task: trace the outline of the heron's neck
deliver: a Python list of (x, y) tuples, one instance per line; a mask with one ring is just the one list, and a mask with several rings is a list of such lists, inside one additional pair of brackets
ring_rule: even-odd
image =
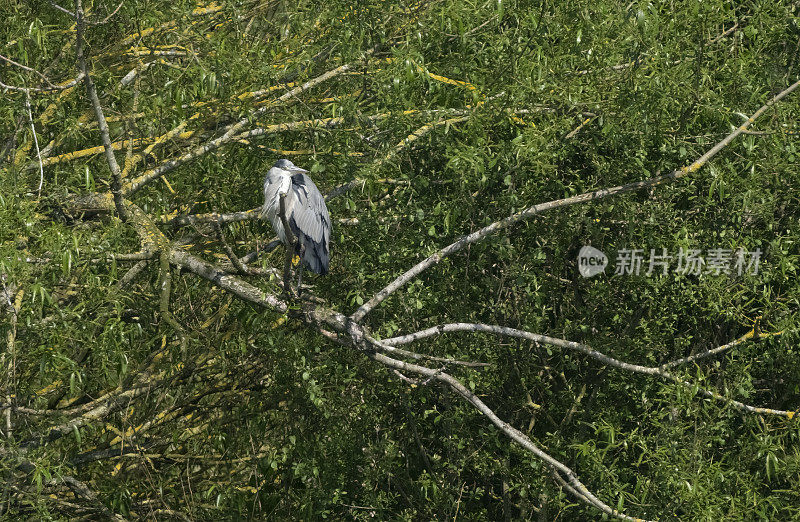
[(283, 172), (273, 173), (268, 174), (264, 189), (265, 200), (264, 207), (262, 212), (271, 219), (277, 215), (279, 211), (280, 199), (281, 194), (287, 194), (291, 187), (291, 178), (287, 173)]

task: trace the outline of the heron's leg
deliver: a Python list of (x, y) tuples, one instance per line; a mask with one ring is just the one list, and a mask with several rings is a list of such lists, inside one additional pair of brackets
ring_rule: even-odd
[(299, 250), (298, 254), (300, 258), (298, 272), (297, 295), (300, 296), (302, 289), (302, 280), (304, 268), (304, 262), (303, 262), (305, 250), (305, 245), (301, 244)]
[(291, 245), (287, 245), (286, 250), (284, 263), (284, 267), (283, 280), (284, 291), (287, 297), (292, 296), (293, 292), (291, 290), (291, 284), (293, 249)]
[(303, 266), (302, 260), (300, 264), (299, 271), (297, 289), (298, 296), (301, 294), (302, 290), (302, 281), (304, 269), (304, 264)]

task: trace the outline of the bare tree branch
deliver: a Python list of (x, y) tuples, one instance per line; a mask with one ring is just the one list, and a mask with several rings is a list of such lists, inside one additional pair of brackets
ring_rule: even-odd
[(10, 64), (28, 72), (34, 73), (42, 79), (48, 87), (55, 90), (63, 87), (52, 84), (50, 80), (42, 73), (32, 68), (28, 67), (0, 54), (0, 60)]
[(56, 91), (69, 89), (74, 86), (84, 78), (84, 73), (79, 73), (77, 77), (65, 83), (44, 87), (32, 87), (28, 88), (15, 86), (6, 84), (0, 81), (0, 90), (8, 90), (25, 93), (25, 94), (48, 93)]
[(88, 21), (89, 25), (101, 25), (106, 23), (119, 11), (123, 4), (125, 0), (121, 0), (117, 7), (102, 20), (100, 21)]
[(33, 119), (30, 101), (30, 96), (26, 94), (26, 107), (28, 115), (30, 127), (32, 132), (39, 165), (40, 175), (39, 183), (37, 193), (37, 197), (40, 198), (44, 179), (44, 174), (43, 169), (41, 152), (39, 146), (38, 139)]
[(755, 332), (755, 328), (738, 339), (731, 342), (712, 349), (707, 350), (682, 358), (668, 362), (660, 366), (661, 369), (667, 369), (708, 357), (716, 355), (745, 342), (749, 340), (756, 340), (772, 336), (780, 335), (784, 332), (769, 333), (767, 334)]
[(223, 224), (255, 220), (261, 219), (261, 206), (247, 211), (234, 212), (225, 214), (219, 214), (215, 212), (210, 213), (179, 216), (172, 218), (161, 218), (163, 223), (175, 226), (194, 225), (205, 223), (214, 223)]
[(372, 337), (367, 335), (366, 339), (372, 343), (379, 351), (390, 354), (394, 354), (418, 360), (430, 360), (444, 363), (454, 365), (470, 367), (488, 367), (492, 364), (486, 363), (463, 361), (417, 353), (398, 348), (384, 341), (380, 341)]
[[(546, 344), (584, 353), (606, 365), (630, 372), (664, 378), (691, 389), (697, 389), (701, 395), (728, 403), (735, 408), (745, 412), (778, 415), (792, 419), (798, 412), (756, 407), (723, 396), (715, 392), (700, 388), (694, 384), (668, 372), (664, 369), (667, 365), (660, 367), (651, 367), (628, 363), (606, 355), (584, 344), (507, 327), (477, 323), (451, 323), (436, 326), (410, 334), (385, 340), (381, 343), (391, 346), (398, 344), (403, 344), (442, 333), (462, 331), (491, 333), (530, 340), (537, 343)], [(671, 366), (686, 362), (681, 360)], [(735, 342), (730, 345), (739, 343)]]
[(442, 383), (472, 404), (481, 414), (485, 416), (506, 435), (534, 455), (552, 469), (566, 478), (565, 480), (571, 487), (570, 491), (580, 500), (620, 520), (637, 521), (642, 520), (624, 514), (612, 508), (597, 498), (577, 477), (571, 469), (542, 450), (531, 441), (526, 435), (502, 420), (481, 400), (458, 380), (444, 372), (390, 358), (380, 353), (367, 353), (368, 357), (392, 369), (414, 373), (421, 375)]
[(119, 288), (123, 288), (129, 285), (146, 267), (148, 263), (148, 260), (140, 260), (124, 274), (122, 278), (118, 281), (117, 286)]
[(72, 12), (57, 4), (52, 0), (48, 0), (51, 5), (51, 6), (60, 11), (68, 15), (72, 18), (77, 20), (77, 17), (76, 13)]
[(771, 107), (793, 92), (800, 84), (799, 80), (776, 95), (760, 108), (745, 122), (690, 165), (683, 167), (665, 175), (614, 187), (588, 192), (568, 198), (552, 201), (535, 205), (465, 236), (448, 246), (431, 255), (394, 280), (356, 310), (351, 317), (354, 321), (360, 321), (372, 310), (393, 293), (428, 268), (438, 263), (445, 257), (459, 251), (469, 245), (482, 240), (516, 223), (553, 209), (588, 202), (659, 185), (665, 182), (681, 178), (698, 170), (742, 133)]
[(82, 0), (76, 0), (76, 18), (77, 28), (76, 47), (79, 66), (84, 75), (85, 85), (94, 110), (105, 152), (107, 162), (111, 171), (112, 177), (111, 189), (116, 209), (121, 219), (126, 222), (129, 216), (122, 199), (121, 171), (116, 159), (111, 143), (109, 129), (93, 82), (90, 75), (87, 61), (85, 56), (84, 33), (85, 26)]

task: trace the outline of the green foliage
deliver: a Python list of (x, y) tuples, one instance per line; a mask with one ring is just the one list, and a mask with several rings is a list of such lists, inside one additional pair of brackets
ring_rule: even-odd
[[(142, 161), (132, 175), (190, 150), (291, 87), (352, 61), (353, 71), (264, 113), (252, 126), (343, 117), (345, 122), (271, 133), (217, 149), (147, 185), (132, 198), (149, 216), (247, 210), (261, 205), (263, 176), (274, 160), (293, 150), (324, 193), (357, 177), (364, 183), (328, 204), (334, 220), (331, 275), (313, 280), (315, 292), (333, 308), (348, 314), (416, 262), (462, 236), (535, 204), (652, 177), (691, 163), (798, 76), (800, 11), (790, 0), (739, 3), (720, 0), (659, 2), (298, 2), (240, 0), (203, 15), (193, 1), (124, 2), (118, 13), (86, 33), (93, 73), (122, 165), (130, 137), (155, 138), (184, 122), (194, 134), (172, 137)], [(158, 262), (153, 260), (129, 286), (116, 286), (133, 264), (110, 256), (140, 250), (135, 230), (113, 217), (64, 215), (65, 199), (110, 188), (110, 172), (101, 153), (46, 164), (43, 190), (23, 93), (9, 91), (0, 100), (0, 269), (10, 301), (24, 289), (18, 317), (3, 304), (1, 337), (14, 333), (15, 357), (3, 347), (0, 401), (49, 412), (41, 417), (15, 412), (11, 448), (67, 418), (64, 413), (118, 388), (149, 367), (154, 391), (27, 454), (36, 467), (21, 480), (12, 461), (0, 460), (0, 473), (15, 487), (36, 485), (27, 495), (3, 491), (4, 517), (68, 519), (70, 511), (43, 493), (54, 478), (74, 475), (97, 491), (100, 504), (125, 516), (157, 517), (156, 510), (177, 510), (194, 519), (596, 519), (599, 513), (560, 489), (545, 467), (458, 398), (434, 384), (414, 386), (303, 325), (239, 301), (197, 277), (174, 270), (171, 311), (188, 335), (184, 353), (176, 330), (160, 315)], [(412, 281), (369, 315), (368, 324), (383, 339), (448, 321), (498, 324), (580, 342), (627, 362), (654, 366), (730, 342), (749, 331), (759, 316), (762, 332), (785, 331), (677, 372), (688, 381), (749, 404), (796, 411), (800, 397), (797, 342), (800, 182), (797, 138), (800, 103), (796, 93), (774, 108), (699, 173), (648, 190), (545, 213), (449, 257)], [(797, 420), (740, 413), (687, 387), (606, 367), (580, 354), (516, 339), (454, 332), (409, 347), (441, 357), (492, 363), (488, 369), (449, 368), (505, 420), (573, 470), (600, 499), (634, 517), (688, 520), (787, 520), (799, 518), (800, 465)], [(600, 249), (759, 248), (766, 254), (757, 275), (578, 276), (575, 258), (585, 243)], [(76, 75), (71, 20), (45, 1), (11, 1), (0, 27), (0, 53), (61, 82)], [(49, 158), (101, 144), (82, 86), (67, 93), (32, 94), (30, 99), (39, 145)], [(203, 227), (161, 228), (172, 239), (211, 261), (225, 261), (215, 236)], [(272, 235), (267, 223), (246, 220), (226, 227), (227, 242), (241, 255)], [(0, 82), (32, 87), (38, 76), (0, 62)], [(393, 153), (398, 144), (425, 125), (464, 114), (468, 120), (438, 126)], [(281, 249), (259, 260), (262, 266), (282, 266)], [(110, 12), (99, 2), (89, 15), (102, 21)], [(120, 83), (129, 72), (146, 64), (134, 82)], [(253, 282), (271, 293), (276, 285), (258, 277)], [(274, 87), (268, 98), (241, 95)], [(159, 49), (183, 53), (160, 60)]]

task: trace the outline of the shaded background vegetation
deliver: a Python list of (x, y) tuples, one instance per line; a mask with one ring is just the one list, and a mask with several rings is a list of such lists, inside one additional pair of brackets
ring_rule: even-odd
[[(261, 205), (263, 176), (273, 161), (284, 156), (309, 169), (323, 193), (357, 178), (358, 186), (328, 203), (334, 222), (331, 274), (314, 280), (315, 293), (340, 312), (349, 313), (418, 260), (461, 236), (534, 204), (654, 176), (692, 162), (775, 94), (797, 79), (800, 13), (794, 1), (518, 2), (425, 1), (421, 2), (127, 2), (105, 23), (86, 29), (93, 74), (122, 164), (130, 138), (154, 139), (185, 121), (192, 134), (174, 136), (142, 161), (142, 169), (173, 158), (292, 86), (351, 61), (352, 71), (260, 116), (253, 126), (342, 117), (239, 141), (176, 169), (131, 197), (155, 219), (190, 213), (243, 211)], [(0, 270), (4, 278), (3, 302), (22, 294), (18, 315), (5, 303), (1, 328), (16, 348), (3, 354), (2, 402), (49, 412), (45, 415), (12, 414), (14, 430), (5, 447), (15, 449), (66, 411), (114, 389), (144, 367), (153, 368), (153, 392), (28, 454), (36, 468), (20, 478), (11, 459), (2, 460), (4, 517), (66, 518), (80, 512), (49, 496), (52, 478), (70, 474), (91, 485), (103, 505), (125, 517), (251, 518), (540, 519), (586, 520), (598, 513), (564, 493), (535, 458), (513, 445), (470, 407), (436, 385), (411, 386), (351, 349), (329, 341), (308, 326), (238, 300), (195, 276), (174, 271), (171, 312), (189, 335), (184, 353), (175, 330), (159, 313), (157, 260), (122, 289), (117, 284), (132, 264), (108, 256), (140, 249), (134, 228), (109, 215), (90, 220), (62, 212), (68, 197), (109, 189), (110, 175), (102, 153), (63, 156), (101, 144), (82, 84), (73, 89), (29, 97), (39, 145), (45, 151), (43, 187), (24, 94), (7, 90), (0, 99)], [(796, 324), (798, 305), (798, 99), (790, 96), (700, 172), (661, 187), (541, 215), (450, 257), (394, 295), (368, 317), (375, 333), (387, 337), (445, 322), (481, 321), (583, 342), (624, 361), (655, 365), (730, 342), (751, 330), (758, 316), (762, 332), (785, 331), (683, 371), (688, 379), (734, 399), (794, 411), (800, 399)], [(573, 469), (599, 498), (630, 515), (668, 520), (789, 519), (798, 517), (799, 464), (797, 420), (745, 414), (671, 383), (624, 373), (577, 354), (533, 343), (485, 335), (449, 334), (413, 345), (420, 352), (493, 364), (485, 370), (451, 369), (503, 418)], [(609, 253), (621, 248), (759, 248), (765, 253), (758, 275), (578, 276), (575, 257), (585, 243)], [(10, 1), (0, 28), (0, 53), (62, 82), (77, 76), (70, 18), (43, 1)], [(226, 259), (210, 228), (163, 226), (165, 234), (208, 260)], [(227, 227), (228, 242), (242, 255), (273, 236), (268, 224), (250, 219)], [(0, 62), (0, 82), (36, 86), (40, 77)], [(411, 143), (402, 140), (427, 124), (464, 116), (464, 120), (436, 126)], [(102, 20), (117, 6), (97, 3), (88, 16)], [(280, 267), (281, 248), (257, 262)], [(268, 277), (251, 281), (274, 292)], [(120, 81), (139, 66), (137, 80)]]

